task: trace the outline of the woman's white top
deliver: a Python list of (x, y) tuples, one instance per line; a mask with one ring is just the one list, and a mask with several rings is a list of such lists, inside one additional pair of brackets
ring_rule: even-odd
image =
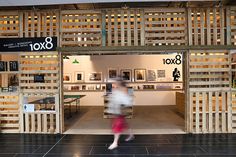
[(113, 89), (112, 94), (109, 95), (108, 100), (109, 101), (108, 104), (108, 108), (107, 112), (112, 114), (116, 114), (120, 115), (122, 113), (121, 108), (121, 106), (131, 106), (132, 104), (132, 97), (130, 96), (126, 93), (118, 89)]

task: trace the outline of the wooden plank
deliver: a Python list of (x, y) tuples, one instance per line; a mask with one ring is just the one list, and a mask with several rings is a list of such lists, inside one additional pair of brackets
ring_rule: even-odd
[(137, 20), (138, 22), (137, 17), (138, 19), (137, 14), (137, 10), (134, 10), (134, 46), (138, 46), (138, 25)]
[(226, 72), (230, 71), (230, 68), (213, 68), (215, 69), (211, 68), (199, 68), (197, 69), (190, 69), (190, 72)]
[(25, 32), (24, 37), (29, 37), (28, 30), (28, 12), (25, 12), (25, 17), (24, 21), (25, 25), (24, 32)]
[(196, 123), (195, 121), (196, 125), (195, 123), (196, 127), (196, 133), (200, 133), (200, 125), (199, 127), (200, 123), (199, 125), (200, 119), (199, 114), (200, 116), (199, 109), (199, 96), (200, 98), (199, 92), (196, 92), (196, 108), (195, 119)]
[(208, 122), (210, 123), (208, 125), (209, 129), (208, 127), (209, 133), (213, 133), (213, 121), (212, 106), (212, 92), (209, 92), (209, 98), (208, 102), (209, 106), (209, 115), (208, 120), (209, 118)]
[(198, 22), (197, 15), (197, 11), (195, 8), (194, 13), (194, 45), (198, 45)]
[(225, 45), (225, 8), (220, 8), (220, 18), (221, 16), (220, 21), (220, 39), (221, 43), (219, 44), (224, 45)]
[(211, 27), (210, 18), (210, 10), (208, 7), (206, 11), (207, 27), (207, 45), (211, 45), (211, 34), (210, 25)]
[(47, 114), (43, 114), (43, 133), (47, 133), (48, 132), (47, 123)]
[(128, 29), (127, 34), (127, 38), (128, 46), (131, 46), (131, 23), (130, 19), (131, 21), (130, 10), (127, 10), (127, 25)]
[(143, 23), (147, 20), (144, 18), (144, 10), (142, 10), (144, 9), (140, 10), (140, 18), (141, 22), (140, 20), (141, 33), (140, 34), (141, 46), (144, 46), (145, 44), (145, 24)]
[(41, 37), (41, 16), (40, 12), (37, 12), (37, 37)]
[(190, 85), (218, 85), (216, 84), (221, 85), (228, 85), (229, 83), (229, 81), (193, 81), (188, 84)]
[(146, 34), (145, 32), (145, 37), (148, 38), (163, 37), (168, 37), (166, 38), (170, 37), (174, 38), (175, 37), (176, 38), (185, 37), (185, 33), (180, 32), (182, 33), (166, 33), (168, 32), (163, 33), (159, 33), (151, 32), (153, 33), (147, 32)]
[(228, 87), (219, 87), (221, 88), (217, 87), (219, 88), (190, 88), (189, 91), (192, 92), (207, 92), (222, 91), (228, 91), (232, 88), (230, 87), (231, 88)]
[(65, 33), (93, 33), (100, 32), (101, 34), (101, 28), (78, 28), (64, 29), (63, 27), (62, 32)]
[(55, 114), (56, 118), (56, 126), (55, 131), (56, 133), (60, 133), (60, 125), (62, 122), (60, 120), (60, 115), (59, 110), (60, 112), (60, 105), (61, 107), (60, 102), (60, 96), (61, 95), (57, 94), (55, 96), (55, 106), (56, 116)]
[(30, 114), (31, 116), (31, 131), (29, 132), (35, 133), (35, 118), (36, 114), (32, 113), (34, 114)]
[(43, 32), (43, 37), (46, 37), (47, 35), (47, 13), (43, 13), (42, 15), (43, 19), (43, 23), (42, 21), (43, 25), (43, 30), (42, 28)]
[(25, 126), (25, 133), (29, 133), (29, 128), (30, 130), (29, 126), (30, 124), (29, 121), (29, 114), (28, 113), (24, 113), (25, 115), (25, 124), (24, 122)]
[(216, 100), (215, 103), (216, 101), (215, 106), (215, 133), (219, 133), (220, 132), (219, 127), (219, 117), (220, 119), (219, 114), (219, 92), (215, 92), (215, 96)]
[(193, 92), (190, 92), (190, 98), (189, 96), (190, 101), (189, 99), (190, 103), (189, 101), (190, 107), (189, 121), (189, 131), (191, 134), (194, 130), (193, 129)]
[(52, 38), (53, 34), (53, 13), (51, 11), (49, 14), (50, 17), (49, 26), (50, 29), (48, 30), (50, 31), (49, 36), (51, 36)]
[(217, 45), (217, 19), (216, 12), (216, 8), (213, 8), (213, 45)]
[(118, 15), (116, 10), (114, 13), (114, 46), (118, 46)]
[(50, 124), (49, 122), (50, 126), (50, 129), (49, 129), (52, 134), (54, 131), (54, 114), (50, 114)]
[(226, 10), (226, 33), (227, 45), (231, 45), (231, 11), (230, 7), (227, 7)]
[[(60, 29), (61, 23), (60, 18), (61, 20), (61, 15), (58, 10), (57, 12), (56, 10), (56, 36), (60, 38), (61, 38)], [(57, 45), (60, 46), (60, 40), (62, 39), (58, 39), (57, 41)]]
[(71, 15), (75, 14), (73, 15), (82, 14), (91, 14), (89, 15), (97, 14), (101, 14), (101, 11), (99, 10), (61, 10), (61, 14), (64, 14), (62, 15), (66, 14), (67, 16), (67, 14)]
[(231, 100), (232, 96), (231, 94), (233, 93), (229, 92), (228, 91), (227, 98), (227, 103), (226, 101), (227, 107), (227, 124), (228, 128), (227, 126), (227, 132), (230, 133), (232, 132), (232, 104)]
[(204, 18), (205, 14), (204, 16), (204, 11), (205, 10), (201, 9), (200, 16), (201, 22), (200, 20), (201, 24), (201, 27), (200, 25), (201, 29), (201, 45), (205, 45), (205, 23)]
[(40, 133), (42, 132), (42, 117), (40, 113), (38, 113), (37, 116), (37, 132)]
[(111, 23), (111, 12), (109, 11), (107, 15), (108, 15), (108, 46), (112, 46), (112, 33), (111, 26), (112, 28)]
[(30, 20), (31, 24), (31, 37), (34, 37), (35, 25), (35, 16), (33, 11), (31, 11), (31, 22)]
[(222, 122), (221, 124), (222, 128), (222, 132), (225, 133), (226, 133), (226, 96), (231, 93), (227, 92), (226, 94), (226, 92), (222, 92), (222, 118), (221, 116)]
[(145, 31), (183, 31), (187, 28), (184, 27), (145, 27)]
[[(106, 46), (106, 14), (103, 10), (102, 15), (102, 46)], [(92, 36), (95, 34), (90, 34)], [(100, 35), (99, 33), (98, 35)]]
[(24, 25), (23, 16), (23, 12), (20, 12), (19, 15), (19, 37), (21, 37), (22, 39), (23, 35), (23, 26), (24, 28), (23, 23)]

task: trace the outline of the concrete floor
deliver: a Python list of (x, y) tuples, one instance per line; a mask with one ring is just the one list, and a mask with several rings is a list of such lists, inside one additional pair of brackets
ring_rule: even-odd
[[(134, 134), (181, 134), (185, 133), (184, 130), (184, 118), (175, 112), (175, 106), (134, 106), (133, 119), (128, 119), (129, 124), (131, 129)], [(78, 113), (73, 113), (73, 117), (65, 120), (65, 127), (66, 129), (65, 134), (111, 134), (111, 119), (103, 119), (103, 107), (82, 107)]]

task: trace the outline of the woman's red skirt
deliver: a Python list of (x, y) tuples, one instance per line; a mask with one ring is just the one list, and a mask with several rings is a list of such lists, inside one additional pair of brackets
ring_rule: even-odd
[(127, 127), (127, 124), (124, 116), (117, 116), (117, 117), (113, 119), (112, 124), (112, 129), (113, 133), (120, 133), (124, 131)]

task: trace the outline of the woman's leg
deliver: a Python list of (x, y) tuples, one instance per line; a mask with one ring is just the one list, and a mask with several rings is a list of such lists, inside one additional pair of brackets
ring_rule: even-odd
[(120, 133), (115, 133), (114, 136), (114, 140), (112, 144), (110, 145), (108, 149), (112, 150), (113, 149), (117, 147), (118, 146), (119, 136), (120, 138)]

